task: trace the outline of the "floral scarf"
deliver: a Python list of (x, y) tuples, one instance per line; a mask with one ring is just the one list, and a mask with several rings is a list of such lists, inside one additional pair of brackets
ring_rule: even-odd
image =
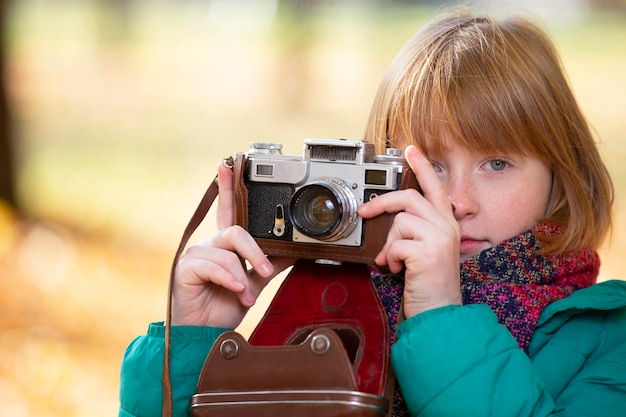
[[(492, 308), (501, 324), (505, 325), (526, 353), (541, 313), (548, 304), (571, 295), (576, 290), (590, 286), (596, 281), (599, 271), (600, 262), (598, 254), (593, 249), (584, 249), (575, 253), (550, 256), (537, 255), (538, 251), (541, 247), (537, 235), (555, 236), (561, 233), (556, 226), (547, 223), (543, 223), (530, 230), (482, 252), (478, 255), (461, 263), (461, 288), (464, 304), (487, 304)], [(373, 272), (372, 276), (388, 315), (392, 344), (395, 337), (395, 330), (403, 287), (403, 277), (398, 275), (387, 275)], [(393, 416), (409, 415), (396, 389)]]

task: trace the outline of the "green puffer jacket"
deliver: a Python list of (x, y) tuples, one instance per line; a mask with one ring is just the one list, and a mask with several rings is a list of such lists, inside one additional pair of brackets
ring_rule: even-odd
[[(484, 305), (449, 306), (422, 313), (405, 321), (398, 327), (398, 339), (392, 350), (392, 359), (396, 375), (412, 415), (419, 416), (613, 416), (626, 416), (626, 281), (609, 281), (575, 292), (572, 296), (549, 305), (542, 314), (529, 348), (529, 355), (525, 354), (505, 327), (499, 324), (490, 308)], [(161, 368), (164, 346), (164, 329), (162, 324), (151, 324), (147, 335), (136, 338), (127, 349), (122, 363), (119, 417), (155, 417), (161, 415)], [(224, 329), (197, 327), (173, 327), (171, 364), (174, 392), (175, 416), (188, 416), (187, 406), (206, 356), (213, 342)]]

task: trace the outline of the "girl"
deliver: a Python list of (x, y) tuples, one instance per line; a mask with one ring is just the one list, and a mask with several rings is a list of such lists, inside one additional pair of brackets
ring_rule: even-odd
[[(376, 264), (387, 266), (393, 275), (372, 274), (384, 304), (391, 312), (402, 296), (405, 319), (398, 327), (391, 358), (399, 385), (392, 414), (467, 416), (623, 415), (626, 405), (626, 284), (618, 280), (594, 285), (600, 267), (596, 250), (611, 227), (612, 185), (589, 129), (575, 101), (552, 44), (541, 29), (521, 17), (498, 21), (485, 16), (460, 13), (437, 19), (411, 38), (392, 62), (379, 88), (364, 138), (377, 144), (379, 154), (388, 146), (403, 149), (423, 191), (407, 190), (385, 194), (359, 207), (359, 215), (367, 219), (385, 212), (398, 213)], [(176, 415), (184, 415), (211, 342), (226, 328), (235, 328), (266, 283), (294, 260), (266, 257), (247, 232), (232, 224), (232, 173), (218, 166), (220, 193), (217, 222), (221, 232), (188, 250), (178, 265), (175, 282), (171, 357)], [(135, 339), (127, 350), (122, 368), (120, 416), (159, 416), (161, 409), (162, 324), (151, 324), (147, 335)], [(238, 257), (247, 259), (254, 269), (245, 272)]]

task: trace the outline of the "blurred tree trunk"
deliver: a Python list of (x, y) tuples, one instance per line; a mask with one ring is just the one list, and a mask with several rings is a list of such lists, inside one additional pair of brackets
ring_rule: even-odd
[(3, 200), (17, 210), (17, 201), (15, 191), (14, 157), (12, 120), (9, 108), (9, 102), (6, 85), (7, 35), (7, 14), (8, 0), (0, 0), (0, 200)]

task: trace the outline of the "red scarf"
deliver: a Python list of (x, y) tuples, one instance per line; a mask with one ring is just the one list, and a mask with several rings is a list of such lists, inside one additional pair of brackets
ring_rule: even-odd
[[(531, 230), (508, 240), (477, 255), (461, 263), (461, 287), (464, 304), (488, 304), (496, 314), (500, 323), (506, 326), (523, 350), (526, 352), (541, 313), (548, 304), (571, 295), (576, 290), (590, 286), (596, 281), (599, 271), (600, 262), (598, 254), (593, 249), (584, 249), (576, 253), (544, 256), (536, 254), (541, 247), (537, 235), (555, 236), (561, 233), (556, 226), (549, 224), (540, 224)], [(403, 277), (398, 275), (385, 275), (373, 271), (372, 275), (388, 317), (392, 331), (390, 336), (393, 343), (398, 311), (403, 290)], [(400, 391), (396, 388), (393, 404), (393, 417), (409, 416)]]
[(556, 236), (560, 230), (552, 225), (544, 223), (527, 232), (484, 251), (461, 264), (462, 295), (464, 304), (474, 304), (481, 303), (489, 305), (496, 314), (500, 323), (504, 324), (516, 339), (522, 349), (527, 350), (540, 315), (548, 304), (571, 295), (576, 290), (587, 287), (595, 283), (599, 272), (600, 261), (597, 253), (591, 249), (584, 249), (575, 253), (554, 255), (537, 255), (540, 245), (537, 235)]

